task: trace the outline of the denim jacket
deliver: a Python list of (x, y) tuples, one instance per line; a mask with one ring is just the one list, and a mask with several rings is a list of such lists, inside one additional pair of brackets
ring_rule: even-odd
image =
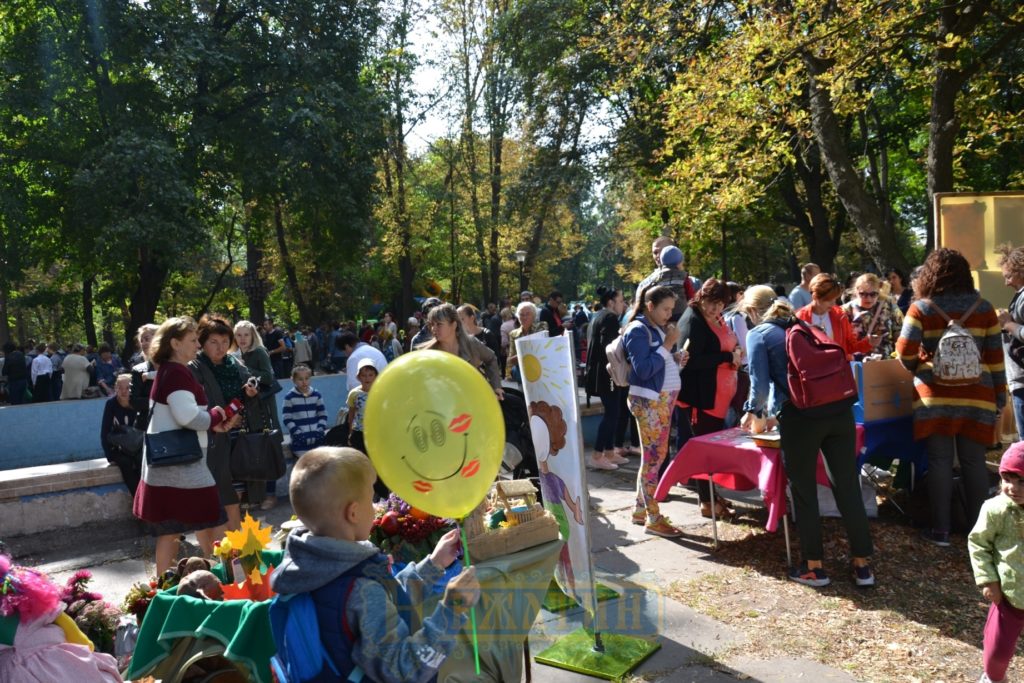
[(665, 361), (658, 351), (664, 340), (664, 336), (659, 329), (649, 323), (644, 316), (638, 316), (633, 323), (628, 326), (623, 336), (623, 343), (626, 355), (631, 365), (629, 376), (629, 395), (652, 399), (658, 399), (661, 389), (664, 384)]
[(744, 405), (744, 411), (753, 413), (760, 417), (764, 417), (765, 413), (773, 415), (777, 413), (788, 398), (788, 363), (786, 349), (786, 338), (787, 322), (780, 320), (770, 320), (755, 327), (747, 333), (747, 358), (751, 384), (748, 398)]

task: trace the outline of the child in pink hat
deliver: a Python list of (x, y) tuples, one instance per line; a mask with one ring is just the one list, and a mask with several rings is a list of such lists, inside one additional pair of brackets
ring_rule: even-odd
[(1005, 452), (1000, 462), (999, 473), (1002, 481), (1000, 494), (986, 501), (982, 507), (978, 520), (968, 538), (968, 544), (974, 577), (984, 596), (991, 603), (984, 631), (983, 651), (984, 671), (978, 683), (1000, 683), (1005, 680), (1006, 673), (1024, 625), (1024, 491), (1024, 442), (1016, 442)]

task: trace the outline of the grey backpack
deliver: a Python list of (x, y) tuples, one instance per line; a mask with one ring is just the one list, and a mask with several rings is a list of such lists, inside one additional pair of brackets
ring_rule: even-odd
[[(606, 368), (614, 385), (620, 387), (628, 387), (631, 367), (624, 345), (624, 336), (629, 327), (628, 325), (625, 331), (606, 346), (607, 363)], [(630, 326), (635, 324), (643, 326), (647, 332), (649, 341), (653, 340), (650, 330), (642, 323), (635, 321)]]
[(947, 328), (939, 340), (932, 360), (934, 380), (936, 384), (948, 386), (958, 386), (975, 384), (980, 380), (982, 373), (981, 353), (973, 336), (964, 326), (965, 321), (972, 315), (981, 302), (980, 296), (958, 320), (953, 320), (933, 301), (927, 302), (946, 320)]

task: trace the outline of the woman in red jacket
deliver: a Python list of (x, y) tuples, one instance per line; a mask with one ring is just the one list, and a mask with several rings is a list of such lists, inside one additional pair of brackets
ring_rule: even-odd
[(812, 302), (798, 311), (796, 315), (799, 319), (823, 329), (830, 338), (845, 349), (849, 360), (855, 353), (870, 354), (882, 339), (878, 334), (858, 340), (849, 319), (841, 308), (836, 304), (844, 289), (833, 274), (820, 273), (811, 280), (809, 287), (812, 295)]

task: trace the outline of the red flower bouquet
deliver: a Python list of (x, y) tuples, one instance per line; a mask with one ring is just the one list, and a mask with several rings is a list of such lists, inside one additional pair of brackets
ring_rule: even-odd
[(416, 562), (430, 554), (441, 537), (455, 525), (452, 520), (432, 516), (414, 508), (395, 494), (391, 494), (387, 500), (377, 504), (377, 513), (370, 535), (370, 541), (399, 563)]

